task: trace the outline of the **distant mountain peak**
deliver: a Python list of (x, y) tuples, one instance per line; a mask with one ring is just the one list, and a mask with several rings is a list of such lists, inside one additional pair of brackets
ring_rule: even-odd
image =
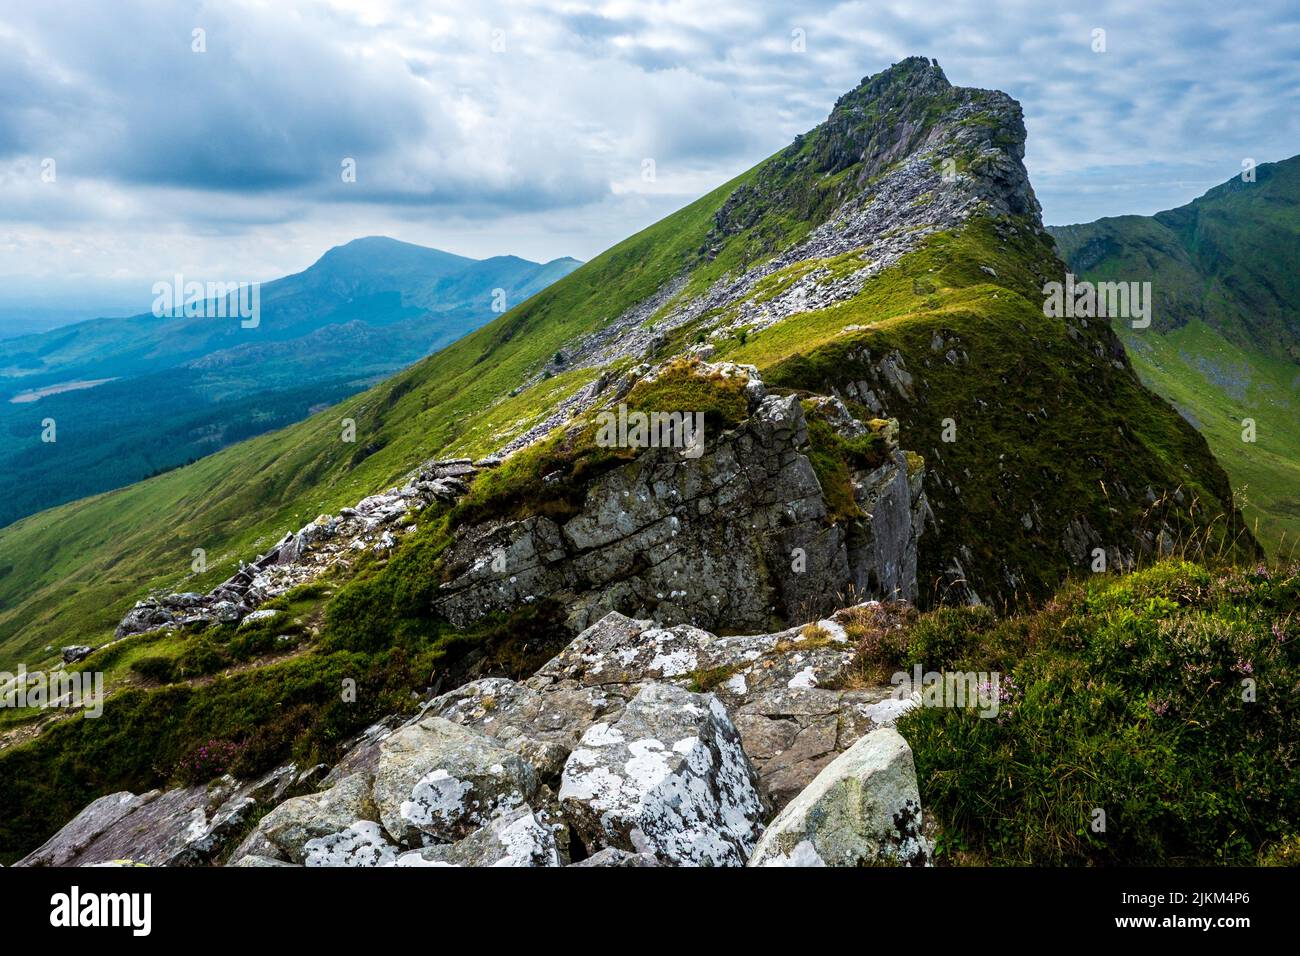
[(371, 274), (377, 270), (384, 273), (397, 271), (424, 270), (433, 275), (448, 275), (472, 265), (476, 260), (437, 249), (382, 236), (366, 236), (330, 248), (308, 269), (307, 273), (318, 271)]

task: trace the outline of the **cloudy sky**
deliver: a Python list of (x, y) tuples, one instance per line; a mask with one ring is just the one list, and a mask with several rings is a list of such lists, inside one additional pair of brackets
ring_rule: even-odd
[[(1300, 151), (1300, 7), (1290, 0), (1095, 3), (1045, 0), (791, 3), (756, 0), (321, 0), (317, 2), (148, 0), (5, 2), (0, 19), (0, 300), (56, 301), (87, 296), (147, 302), (149, 285), (163, 275), (260, 280), (300, 270), (331, 246), (362, 235), (384, 234), (473, 256), (513, 253), (542, 261), (567, 254), (585, 259), (759, 161), (823, 119), (838, 95), (907, 54), (936, 56), (954, 84), (1004, 89), (1023, 103), (1029, 132), (1027, 163), (1049, 224), (1178, 206), (1240, 170), (1243, 157), (1272, 162)], [(653, 184), (640, 176), (645, 158), (656, 163)], [(343, 181), (346, 161), (355, 161), (356, 182)], [(1105, 52), (1095, 52), (1095, 30), (1105, 30)]]

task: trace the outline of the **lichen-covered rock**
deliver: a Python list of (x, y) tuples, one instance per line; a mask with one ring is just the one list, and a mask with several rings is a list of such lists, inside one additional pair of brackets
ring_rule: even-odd
[(551, 692), (565, 688), (598, 688), (610, 694), (626, 695), (642, 682), (690, 683), (702, 678), (719, 678), (713, 691), (731, 707), (763, 691), (818, 686), (836, 679), (852, 660), (854, 650), (839, 623), (834, 619), (766, 634), (721, 637), (692, 625), (678, 625), (668, 628), (612, 613), (583, 632), (525, 683), (532, 688)]
[(302, 856), (304, 865), (310, 867), (374, 867), (388, 865), (396, 859), (398, 851), (379, 824), (368, 820), (358, 820), (339, 832), (308, 840), (303, 846)]
[(668, 865), (743, 865), (759, 836), (764, 812), (752, 769), (740, 743), (740, 737), (722, 704), (714, 696), (693, 694), (670, 684), (647, 684), (613, 724), (597, 723), (588, 729), (566, 763), (559, 796), (563, 810), (578, 838), (590, 851), (610, 846), (633, 852), (651, 852)]
[(431, 701), (425, 714), (442, 717), (467, 727), (473, 727), (507, 744), (520, 737), (553, 743), (568, 749), (572, 748), (590, 724), (620, 709), (625, 702), (620, 695), (612, 695), (599, 688), (556, 688), (544, 695), (528, 683), (519, 683), (503, 678), (487, 678), (469, 683)]
[[(309, 853), (308, 844), (346, 831), (359, 821), (377, 822), (378, 816), (372, 795), (370, 778), (363, 774), (355, 774), (343, 779), (326, 791), (287, 799), (260, 820), (257, 829), (232, 853), (232, 861), (247, 855), (281, 856), (295, 863), (305, 864)], [(319, 851), (320, 844), (312, 844)]]
[(614, 867), (623, 868), (656, 867), (660, 865), (658, 860), (652, 853), (634, 853), (612, 847), (607, 847), (579, 862), (570, 865), (574, 867), (589, 867), (593, 868)]
[(556, 826), (547, 822), (546, 817), (525, 806), (505, 811), (492, 819), (484, 826), (454, 844), (430, 846), (404, 854), (392, 864), (397, 866), (442, 865), (479, 867), (556, 867), (564, 865), (565, 859), (556, 840)]
[(246, 855), (233, 862), (229, 866), (244, 868), (260, 868), (293, 867), (298, 866), (285, 860), (259, 855)]
[(921, 809), (911, 749), (895, 729), (883, 728), (868, 734), (826, 766), (811, 783), (768, 826), (748, 862), (752, 866), (818, 866), (927, 865), (931, 853), (922, 831)]
[(500, 811), (525, 804), (539, 788), (536, 770), (519, 756), (485, 734), (438, 717), (427, 717), (396, 732), (382, 742), (375, 774), (374, 797), (383, 827), (398, 841), (415, 847), (427, 842), (451, 842), (463, 838)]
[[(837, 612), (816, 623), (771, 634), (720, 637), (687, 624), (666, 628), (612, 613), (583, 632), (524, 684), (537, 693), (532, 712), (542, 712), (553, 695), (600, 694), (608, 713), (599, 719), (613, 721), (625, 701), (647, 682), (671, 683), (686, 688), (706, 687), (724, 703), (741, 734), (743, 747), (760, 778), (760, 793), (778, 809), (804, 788), (828, 762), (873, 728), (890, 725), (915, 702), (910, 698), (896, 700), (893, 687), (839, 690), (857, 650), (846, 629), (862, 627), (883, 631), (900, 628), (911, 611), (906, 604), (870, 602)], [(523, 728), (530, 727), (513, 703), (504, 705)]]

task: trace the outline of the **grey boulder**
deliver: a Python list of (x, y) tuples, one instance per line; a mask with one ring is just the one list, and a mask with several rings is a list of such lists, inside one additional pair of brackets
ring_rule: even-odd
[(402, 854), (392, 865), (401, 867), (420, 866), (502, 867), (557, 867), (563, 865), (564, 857), (556, 839), (556, 826), (548, 822), (545, 815), (524, 806), (505, 811), (492, 819), (483, 827), (454, 844), (432, 846)]
[(370, 782), (364, 774), (353, 774), (323, 792), (288, 799), (262, 818), (257, 828), (231, 856), (234, 861), (250, 854), (283, 858), (297, 864), (307, 864), (309, 856), (316, 865), (325, 865), (322, 860), (334, 843), (324, 844), (320, 842), (349, 830), (358, 821), (375, 822), (377, 815), (370, 788)]
[(815, 866), (928, 865), (931, 852), (922, 833), (921, 809), (911, 749), (901, 735), (893, 728), (882, 728), (869, 733), (827, 765), (804, 791), (792, 800), (764, 832), (749, 861), (749, 866)]
[(530, 763), (485, 734), (438, 717), (428, 717), (394, 733), (382, 742), (375, 774), (374, 797), (380, 821), (391, 836), (412, 847), (431, 842), (456, 842), (491, 819), (497, 812), (525, 804), (538, 789), (537, 773)]

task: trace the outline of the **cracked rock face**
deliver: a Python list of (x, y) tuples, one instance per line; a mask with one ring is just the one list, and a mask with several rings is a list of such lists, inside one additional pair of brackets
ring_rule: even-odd
[(710, 695), (697, 695), (669, 685), (654, 684), (644, 687), (616, 722), (592, 724), (566, 762), (559, 798), (577, 838), (591, 851), (611, 847), (634, 853), (651, 853), (668, 865), (729, 866), (747, 858), (761, 832), (764, 809), (738, 733), (721, 703)]
[(817, 866), (928, 865), (931, 851), (922, 832), (921, 809), (912, 754), (904, 738), (889, 727), (868, 734), (826, 766), (811, 783), (767, 827), (749, 861), (749, 866)]
[[(689, 624), (710, 628), (762, 629), (776, 619), (804, 618), (834, 609), (845, 593), (911, 598), (916, 590), (916, 549), (926, 506), (919, 481), (909, 476), (906, 455), (894, 445), (887, 461), (872, 473), (855, 475), (855, 496), (865, 518), (849, 523), (830, 522), (824, 494), (812, 465), (806, 419), (797, 397), (762, 396), (759, 390), (751, 416), (736, 429), (706, 442), (704, 455), (686, 460), (674, 449), (647, 449), (634, 460), (591, 481), (582, 512), (561, 523), (546, 516), (483, 523), (461, 532), (444, 559), (450, 578), (434, 601), (435, 609), (457, 626), (466, 626), (493, 611), (509, 611), (543, 597), (562, 601), (570, 610), (570, 622), (577, 631), (612, 611), (652, 617), (662, 625)], [(505, 556), (503, 563), (485, 559), (491, 553)]]

